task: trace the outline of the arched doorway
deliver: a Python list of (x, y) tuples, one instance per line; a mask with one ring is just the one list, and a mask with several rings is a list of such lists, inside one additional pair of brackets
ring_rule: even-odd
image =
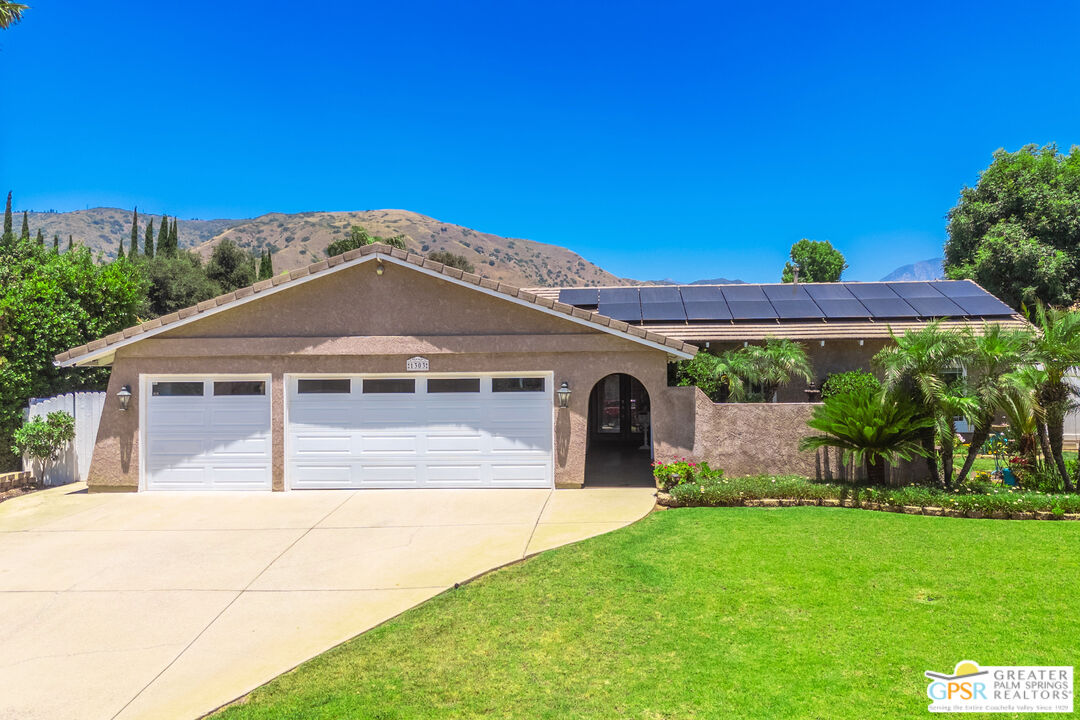
[(640, 381), (628, 374), (614, 373), (599, 380), (591, 390), (589, 402), (585, 479), (585, 486), (651, 486), (653, 482), (651, 469), (652, 445), (650, 402), (648, 393)]

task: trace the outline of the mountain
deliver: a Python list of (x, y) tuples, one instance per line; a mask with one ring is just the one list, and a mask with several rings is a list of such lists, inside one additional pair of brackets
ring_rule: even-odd
[[(351, 225), (359, 225), (375, 236), (405, 235), (408, 250), (420, 253), (442, 250), (465, 256), (479, 274), (517, 286), (622, 285), (632, 282), (615, 276), (565, 248), (524, 239), (506, 238), (443, 222), (417, 213), (401, 210), (376, 210), (357, 212), (270, 213), (253, 219), (178, 220), (178, 244), (208, 258), (215, 246), (227, 238), (252, 251), (272, 250), (275, 273), (290, 270), (323, 259), (328, 243), (346, 236)], [(131, 211), (113, 208), (97, 208), (63, 213), (28, 213), (32, 235), (40, 227), (50, 245), (54, 234), (59, 234), (64, 248), (69, 237), (110, 259), (115, 258), (120, 239), (128, 249), (131, 225)], [(148, 220), (152, 217), (157, 230), (161, 216), (139, 214), (140, 248)], [(21, 225), (20, 211), (15, 218), (16, 232)]]
[(744, 284), (744, 281), (737, 279), (730, 279), (719, 277), (720, 278), (703, 279), (690, 282), (689, 283), (681, 282), (671, 279), (667, 279), (652, 281), (646, 281), (646, 283), (660, 285), (715, 285), (738, 284)]
[(925, 281), (940, 280), (946, 278), (943, 266), (943, 258), (934, 258), (899, 267), (884, 277), (881, 281), (908, 281), (912, 280)]

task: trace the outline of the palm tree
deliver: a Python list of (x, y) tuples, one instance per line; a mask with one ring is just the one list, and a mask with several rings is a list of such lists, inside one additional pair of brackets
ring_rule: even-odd
[(740, 351), (745, 363), (744, 379), (750, 383), (761, 385), (764, 402), (770, 402), (780, 386), (788, 384), (797, 377), (809, 382), (812, 378), (812, 368), (803, 344), (784, 338), (785, 339), (771, 338), (766, 338), (764, 346), (747, 346)]
[(1042, 381), (1035, 390), (1037, 404), (1042, 410), (1045, 420), (1045, 429), (1051, 455), (1046, 460), (1052, 459), (1061, 475), (1065, 489), (1071, 490), (1071, 482), (1065, 465), (1062, 451), (1065, 415), (1075, 401), (1076, 391), (1066, 379), (1067, 372), (1080, 364), (1080, 312), (1046, 307), (1041, 304), (1037, 307), (1036, 316), (1039, 333), (1035, 336), (1032, 352), (1032, 359), (1040, 365), (1044, 373)]
[(22, 18), (22, 14), (28, 7), (28, 5), (0, 0), (0, 29), (6, 29), (19, 22)]
[(678, 385), (696, 385), (715, 402), (727, 401), (740, 402), (746, 400), (746, 386), (743, 379), (746, 369), (746, 364), (741, 352), (729, 350), (717, 355), (704, 351), (695, 354), (694, 358), (681, 364), (678, 371)]
[(921, 428), (921, 440), (930, 476), (934, 481), (947, 487), (952, 479), (946, 476), (943, 481), (938, 469), (935, 435), (939, 436), (951, 452), (955, 431), (950, 408), (945, 408), (947, 385), (943, 377), (947, 370), (955, 368), (961, 355), (961, 343), (958, 334), (942, 330), (941, 320), (930, 323), (918, 331), (909, 331), (899, 337), (889, 331), (895, 344), (882, 349), (873, 359), (883, 372), (883, 386), (887, 392), (908, 396), (916, 407), (920, 407), (931, 421)]
[(932, 418), (919, 412), (911, 403), (893, 395), (884, 395), (869, 389), (860, 389), (830, 397), (823, 405), (816, 407), (808, 426), (822, 434), (803, 437), (798, 448), (804, 451), (832, 447), (841, 449), (845, 462), (863, 463), (869, 484), (883, 484), (885, 477), (885, 462), (895, 465), (900, 459), (908, 460), (927, 454), (920, 435), (934, 423)]
[(1008, 405), (1011, 386), (1009, 375), (1023, 363), (1032, 339), (1031, 333), (1023, 330), (1004, 330), (1001, 325), (986, 323), (980, 334), (968, 330), (962, 339), (963, 362), (968, 372), (968, 389), (971, 401), (968, 405), (969, 412), (965, 413), (972, 422), (973, 430), (968, 452), (958, 477), (958, 482), (963, 482), (970, 471), (979, 450), (988, 438), (997, 413)]

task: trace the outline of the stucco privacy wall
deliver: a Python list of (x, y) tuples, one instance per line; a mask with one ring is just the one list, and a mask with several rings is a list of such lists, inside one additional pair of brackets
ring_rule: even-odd
[[(694, 420), (685, 424), (675, 446), (663, 448), (663, 459), (668, 460), (683, 456), (708, 462), (712, 467), (722, 469), (731, 477), (760, 474), (797, 474), (824, 480), (850, 480), (864, 478), (864, 469), (842, 463), (839, 451), (800, 452), (798, 448), (800, 439), (813, 432), (806, 424), (819, 404), (799, 403), (713, 403), (698, 387), (671, 388), (679, 393), (674, 405), (687, 417)], [(887, 481), (894, 484), (910, 481), (922, 467), (917, 463), (906, 463), (887, 470)], [(690, 446), (690, 452), (681, 452), (679, 445)]]
[(111, 400), (124, 384), (132, 388), (131, 410), (122, 413), (115, 401), (106, 402), (88, 480), (91, 491), (134, 491), (139, 484), (139, 375), (258, 373), (271, 375), (272, 484), (275, 490), (284, 489), (284, 377), (286, 373), (405, 373), (405, 359), (417, 354), (429, 358), (431, 372), (553, 372), (555, 386), (567, 381), (573, 393), (567, 410), (552, 409), (555, 432), (555, 479), (558, 486), (580, 486), (583, 482), (589, 393), (594, 384), (609, 373), (629, 373), (638, 379), (650, 394), (654, 437), (657, 444), (690, 452), (679, 440), (685, 418), (676, 415), (683, 388), (667, 388), (667, 353), (488, 295), (402, 266), (387, 265), (382, 276), (376, 275), (374, 263), (361, 264), (200, 320), (117, 350), (108, 392)]

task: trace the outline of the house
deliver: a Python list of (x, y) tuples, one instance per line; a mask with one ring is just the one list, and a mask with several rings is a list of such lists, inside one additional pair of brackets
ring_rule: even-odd
[[(735, 345), (777, 335), (818, 342), (814, 359), (831, 368), (861, 365), (888, 337), (888, 328), (922, 324), (932, 308), (922, 295), (905, 300), (908, 316), (899, 316), (899, 303), (850, 303), (852, 284), (823, 285), (521, 290), (381, 245), (369, 245), (63, 352), (55, 361), (61, 367), (112, 366), (112, 373), (88, 478), (91, 491), (182, 490), (296, 490), (312, 488), (515, 487), (580, 487), (587, 482), (586, 459), (627, 461), (648, 475), (648, 459), (694, 456), (720, 460), (730, 472), (834, 472), (835, 459), (801, 455), (794, 450), (812, 406), (802, 403), (714, 404), (695, 387), (669, 387), (668, 363), (693, 357), (700, 345)], [(937, 307), (968, 309), (953, 322), (1023, 322), (973, 283), (935, 285)], [(896, 292), (896, 282), (873, 293)]]

